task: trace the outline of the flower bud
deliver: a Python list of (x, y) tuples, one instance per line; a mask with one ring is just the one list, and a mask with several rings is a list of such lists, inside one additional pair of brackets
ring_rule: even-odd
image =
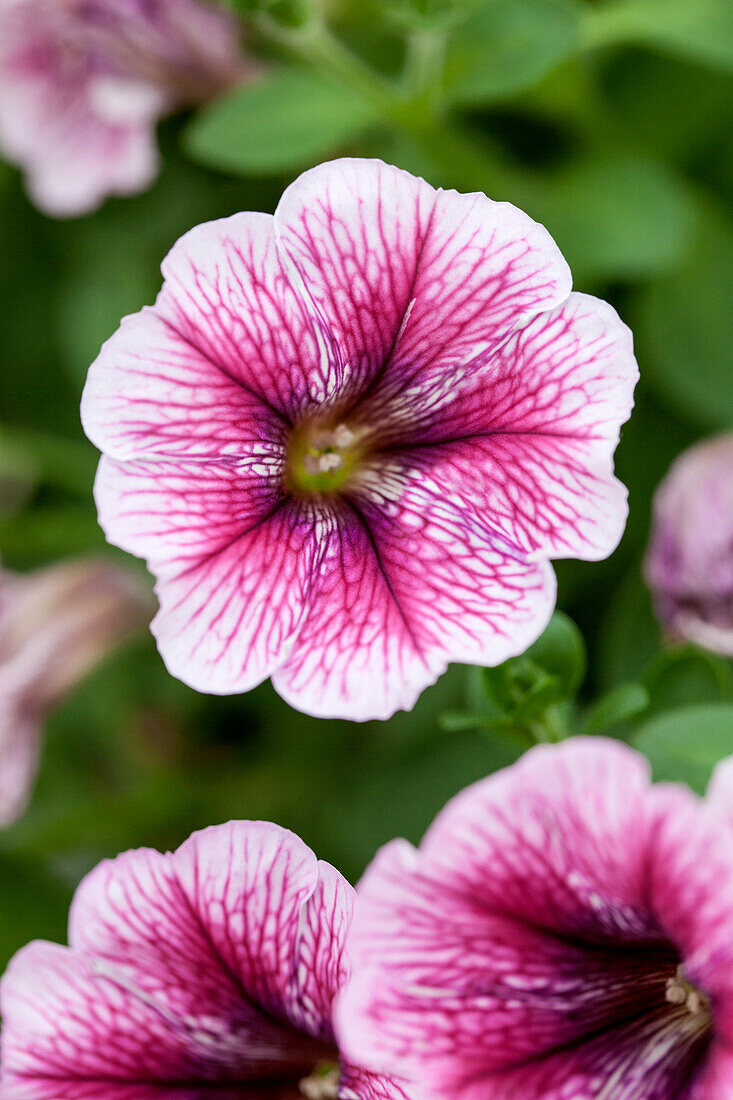
[(148, 623), (151, 609), (143, 587), (122, 568), (102, 561), (84, 560), (61, 563), (23, 575), (0, 570), (0, 825), (14, 821), (24, 809), (36, 769), (42, 720), (114, 646)]
[(717, 653), (733, 657), (733, 433), (706, 441), (687, 450), (678, 458), (659, 487), (654, 499), (652, 534), (645, 561), (645, 578), (651, 590), (657, 615), (670, 637), (695, 643)]

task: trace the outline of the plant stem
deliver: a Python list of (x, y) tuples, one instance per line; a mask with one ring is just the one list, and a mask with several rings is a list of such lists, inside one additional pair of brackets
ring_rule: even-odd
[(367, 100), (389, 117), (397, 110), (402, 109), (403, 101), (395, 85), (375, 72), (333, 35), (320, 17), (314, 17), (310, 22), (299, 28), (286, 28), (263, 15), (256, 20), (259, 30), (282, 48), (348, 87)]
[(418, 31), (413, 37), (403, 80), (398, 84), (376, 73), (338, 39), (318, 16), (314, 16), (310, 22), (299, 28), (286, 28), (265, 17), (259, 17), (257, 24), (261, 32), (285, 50), (341, 83), (372, 104), (385, 122), (414, 144), (433, 166), (440, 179), (468, 191), (490, 191), (494, 197), (510, 194), (515, 189), (512, 171), (468, 134), (443, 118), (439, 105), (444, 36), (433, 30)]
[(557, 707), (552, 705), (545, 710), (540, 719), (530, 724), (529, 730), (536, 743), (554, 743), (564, 740), (568, 735), (567, 725)]

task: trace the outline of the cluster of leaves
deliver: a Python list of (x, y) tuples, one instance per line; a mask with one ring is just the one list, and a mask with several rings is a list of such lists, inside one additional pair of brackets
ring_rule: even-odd
[(647, 755), (656, 779), (686, 783), (702, 795), (717, 762), (733, 753), (733, 668), (728, 660), (694, 646), (679, 643), (657, 653), (642, 670), (638, 679), (615, 686), (587, 705), (577, 697), (587, 672), (587, 651), (580, 631), (567, 615), (557, 611), (544, 634), (526, 653), (494, 669), (473, 670), (471, 697), (475, 710), (443, 713), (440, 724), (447, 731), (474, 729), (515, 743), (517, 754), (529, 745), (577, 735), (619, 737)]
[(228, 0), (265, 65), (262, 79), (189, 118), (169, 121), (161, 129), (164, 168), (154, 188), (139, 198), (109, 202), (96, 216), (70, 223), (52, 223), (30, 208), (16, 173), (0, 164), (0, 348), (0, 551), (5, 565), (23, 570), (70, 555), (109, 552), (97, 527), (91, 493), (96, 457), (78, 427), (78, 400), (88, 365), (124, 315), (152, 300), (159, 286), (159, 261), (175, 240), (195, 223), (244, 209), (273, 210), (284, 185), (302, 168), (335, 154), (382, 156), (440, 184), (511, 200), (547, 224), (570, 261), (578, 288), (611, 298), (635, 331), (642, 376), (636, 408), (618, 449), (618, 474), (630, 489), (630, 519), (624, 542), (608, 563), (559, 563), (560, 605), (577, 622), (582, 634), (562, 615), (530, 653), (495, 671), (451, 669), (410, 714), (363, 726), (315, 721), (290, 711), (267, 685), (246, 697), (228, 700), (199, 697), (167, 675), (148, 637), (107, 662), (50, 721), (39, 783), (27, 816), (0, 836), (4, 904), (0, 913), (0, 961), (34, 934), (62, 938), (69, 894), (82, 873), (102, 857), (133, 845), (175, 846), (193, 829), (232, 817), (270, 818), (296, 830), (321, 854), (355, 877), (380, 843), (400, 834), (416, 840), (443, 802), (462, 786), (515, 759), (531, 740), (610, 732), (644, 748), (659, 776), (703, 786), (714, 760), (733, 751), (733, 700), (729, 665), (697, 650), (664, 647), (640, 575), (653, 491), (675, 454), (701, 435), (733, 426), (733, 390), (728, 377), (733, 318), (723, 302), (732, 277), (733, 7), (729, 0), (311, 0)]

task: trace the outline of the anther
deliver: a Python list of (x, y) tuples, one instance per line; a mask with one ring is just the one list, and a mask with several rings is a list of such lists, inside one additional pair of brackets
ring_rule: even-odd
[(676, 1006), (684, 1006), (691, 1015), (698, 1015), (707, 1010), (708, 1006), (707, 998), (686, 978), (683, 967), (679, 966), (674, 977), (667, 980), (665, 990), (665, 997), (667, 1002)]
[(317, 1067), (313, 1074), (299, 1081), (299, 1090), (306, 1100), (338, 1100), (338, 1088), (340, 1080), (340, 1071), (337, 1066), (333, 1066), (324, 1072)]

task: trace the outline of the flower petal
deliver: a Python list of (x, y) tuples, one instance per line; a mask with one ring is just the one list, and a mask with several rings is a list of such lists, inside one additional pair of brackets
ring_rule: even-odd
[(327, 399), (339, 381), (341, 369), (333, 339), (316, 316), (309, 313), (291, 284), (291, 273), (285, 268), (276, 247), (273, 216), (247, 212), (194, 227), (176, 243), (161, 266), (166, 281), (153, 308), (175, 334), (222, 374), (288, 419)]
[(224, 693), (245, 691), (262, 681), (284, 657), (301, 619), (307, 584), (319, 554), (315, 519), (307, 507), (286, 501), (279, 490), (280, 458), (266, 454), (257, 459), (227, 462), (157, 461), (121, 463), (102, 457), (95, 487), (99, 519), (109, 541), (147, 560), (158, 579), (157, 588), (161, 606), (151, 626), (170, 672), (201, 692)]
[(721, 822), (715, 807), (706, 806), (686, 788), (659, 784), (654, 790), (649, 806), (654, 817), (655, 845), (649, 868), (649, 903), (660, 915), (660, 922), (666, 934), (679, 948), (686, 977), (711, 998), (715, 1008), (715, 1031), (726, 1045), (733, 1043), (733, 847), (729, 830)]
[(18, 692), (18, 685), (7, 675), (8, 669), (1, 669), (0, 674), (0, 826), (10, 825), (20, 817), (27, 804), (39, 764), (41, 728), (37, 717), (27, 714), (26, 700)]
[(141, 849), (100, 865), (82, 884), (73, 903), (70, 926), (70, 945), (85, 954), (127, 968), (134, 959), (134, 982), (177, 1016), (215, 1017), (225, 1022), (249, 1013), (262, 1018), (271, 1031), (273, 1018), (295, 1026), (287, 1032), (289, 1044), (297, 1047), (298, 1032), (331, 1042), (330, 1014), (333, 995), (344, 979), (342, 945), (351, 916), (352, 892), (345, 880), (328, 864), (319, 864), (311, 851), (293, 834), (267, 822), (233, 822), (194, 834), (172, 857)]
[(613, 476), (613, 456), (621, 424), (629, 417), (638, 370), (633, 354), (631, 334), (610, 305), (589, 296), (574, 293), (557, 309), (534, 319), (456, 386), (457, 395), (450, 405), (437, 411), (414, 409), (410, 456), (443, 495), (475, 510), (516, 547), (532, 552), (546, 552), (553, 557), (604, 558), (617, 546), (627, 517), (626, 490)]
[(339, 1086), (339, 1100), (411, 1100), (406, 1084), (384, 1076), (371, 1073), (362, 1069), (346, 1064), (342, 1064)]
[(360, 486), (358, 494), (334, 505), (334, 525), (309, 592), (307, 610), (291, 656), (272, 676), (276, 689), (295, 706), (313, 715), (361, 720), (388, 717), (398, 708), (409, 709), (425, 686), (435, 681), (450, 661), (493, 665), (524, 650), (545, 627), (554, 603), (554, 577), (547, 563), (532, 563), (486, 537), (485, 532), (440, 501), (427, 495), (403, 468), (387, 469), (382, 462)]
[[(472, 1075), (478, 1080), (623, 1021), (648, 999), (650, 1006), (665, 997), (659, 974), (674, 975), (676, 959), (655, 919), (646, 897), (647, 836), (644, 800), (648, 792), (648, 768), (641, 757), (617, 743), (577, 739), (549, 749), (533, 749), (516, 766), (472, 786), (451, 801), (435, 821), (417, 852), (403, 841), (386, 846), (358, 886), (359, 902), (349, 942), (355, 973), (338, 1001), (337, 1033), (346, 1056), (375, 1069), (416, 1080), (429, 1096), (458, 1095)], [(628, 960), (618, 956), (618, 939), (632, 946)]]
[[(127, 1090), (114, 1091), (114, 1082), (130, 1084), (129, 1100), (209, 1100), (206, 1085), (238, 1084), (230, 1095), (254, 1100), (296, 1100), (299, 1077), (309, 1075), (316, 1064), (337, 1059), (331, 1025), (331, 1001), (345, 977), (343, 946), (353, 906), (353, 890), (331, 866), (319, 862), (305, 844), (286, 830), (263, 822), (233, 822), (195, 834), (171, 856), (140, 849), (101, 864), (80, 885), (71, 910), (69, 949), (36, 942), (15, 957), (2, 984), (4, 1079), (2, 1097), (52, 1099), (56, 1095), (46, 1079), (57, 1079), (59, 1099), (128, 1100)], [(231, 1096), (219, 1087), (210, 1099)], [(31, 1078), (36, 1088), (22, 1086), (22, 1077)], [(145, 1081), (159, 1084), (158, 1091), (142, 1087)], [(380, 1099), (403, 1095), (375, 1092)], [(111, 1092), (98, 1091), (107, 1082)]]
[(310, 299), (336, 337), (349, 371), (347, 380), (354, 396), (370, 393), (384, 416), (385, 401), (392, 401), (396, 413), (408, 394), (444, 377), (453, 380), (456, 367), (499, 345), (526, 318), (562, 303), (571, 289), (570, 271), (548, 232), (510, 204), (494, 202), (481, 193), (462, 195), (453, 191), (436, 191), (424, 181), (380, 161), (342, 159), (316, 167), (300, 176), (284, 193), (275, 213), (277, 239), (300, 273)]
[(3, 1036), (3, 1090), (18, 1077), (72, 1079), (186, 1082), (199, 1078), (202, 1067), (197, 1060), (185, 1026), (173, 1026), (165, 1011), (126, 985), (123, 975), (118, 981), (97, 970), (93, 963), (71, 950), (50, 944), (32, 943), (13, 959), (2, 982)]
[(346, 977), (343, 947), (352, 916), (353, 889), (332, 866), (317, 860), (309, 848), (292, 833), (268, 823), (235, 822), (194, 834), (174, 855), (175, 869), (192, 910), (206, 931), (219, 957), (237, 978), (246, 994), (299, 1031), (332, 1044), (331, 1009), (333, 998)]
[(689, 1094), (689, 1100), (718, 1100), (729, 1095), (733, 1095), (733, 1051), (720, 1044), (713, 1047), (707, 1063), (702, 1069)]
[(439, 1094), (429, 1087), (425, 1100), (437, 1100), (437, 1095), (454, 1097), (460, 1100), (518, 1100), (628, 1100), (658, 1100), (690, 1096), (688, 1089), (705, 1055), (705, 1040), (699, 1035), (680, 1035), (678, 1019), (671, 1023), (668, 1011), (663, 1009), (655, 1015), (649, 1014), (601, 1032), (597, 1036), (543, 1058), (533, 1059), (500, 1072), (464, 1078), (447, 1092)]
[(116, 1083), (108, 1081), (78, 1080), (74, 1081), (37, 1078), (15, 1078), (0, 1082), (0, 1100), (302, 1100), (302, 1095), (296, 1083), (252, 1083), (245, 1086), (237, 1085), (230, 1088), (214, 1084), (189, 1086), (159, 1083), (131, 1082)]
[(207, 460), (241, 458), (252, 452), (258, 442), (275, 442), (284, 437), (286, 425), (281, 415), (248, 387), (220, 367), (177, 332), (152, 307), (124, 319), (119, 330), (108, 340), (89, 372), (82, 400), (82, 422), (88, 438), (109, 456), (119, 460), (170, 457)]

